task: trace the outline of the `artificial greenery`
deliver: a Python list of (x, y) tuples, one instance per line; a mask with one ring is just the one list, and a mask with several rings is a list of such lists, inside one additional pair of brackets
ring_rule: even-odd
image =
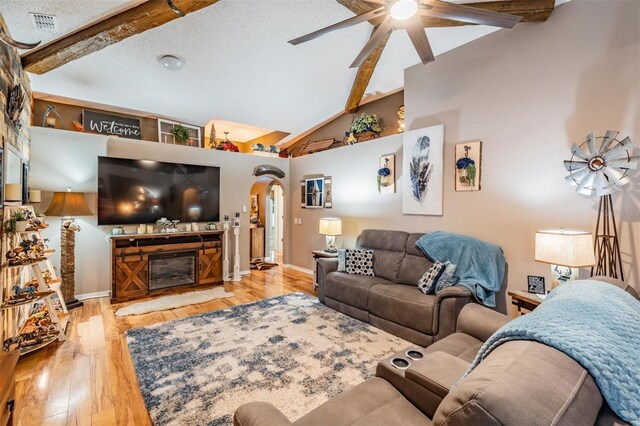
[(173, 127), (171, 131), (176, 141), (179, 142), (184, 143), (189, 140), (190, 136), (190, 132), (189, 129), (184, 126), (178, 124)]
[(5, 232), (8, 234), (14, 234), (16, 231), (16, 222), (21, 221), (25, 221), (29, 219), (27, 214), (22, 210), (17, 210), (12, 213), (11, 217), (5, 221)]
[(351, 132), (356, 134), (358, 133), (369, 132), (379, 133), (384, 130), (381, 118), (376, 114), (369, 114), (363, 113), (360, 117), (352, 123), (351, 128)]

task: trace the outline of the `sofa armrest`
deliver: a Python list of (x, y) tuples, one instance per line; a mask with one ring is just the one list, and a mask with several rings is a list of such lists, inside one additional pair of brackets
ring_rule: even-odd
[(457, 327), (457, 331), (463, 333), (467, 334), (483, 342), (485, 341), (494, 333), (505, 324), (512, 320), (512, 318), (483, 306), (475, 303), (472, 303), (465, 306), (461, 311), (458, 320)]
[(458, 315), (463, 307), (472, 301), (472, 295), (468, 288), (461, 286), (452, 286), (443, 290), (435, 296), (435, 300), (433, 310), (433, 318), (432, 323), (433, 335), (437, 341), (455, 332), (456, 328), (457, 320)]
[(328, 274), (332, 272), (336, 272), (338, 268), (338, 262), (337, 258), (321, 258), (317, 259), (316, 274), (316, 278), (318, 286), (317, 291), (319, 300), (324, 303), (325, 299), (325, 279)]
[(428, 355), (424, 358), (412, 364), (405, 372), (405, 376), (410, 380), (428, 390), (441, 399), (445, 397), (468, 369), (471, 364), (453, 355), (440, 351), (436, 351)]
[(244, 404), (238, 408), (234, 414), (233, 421), (235, 426), (284, 426), (293, 425), (293, 423), (281, 412), (273, 405), (265, 402), (252, 402)]

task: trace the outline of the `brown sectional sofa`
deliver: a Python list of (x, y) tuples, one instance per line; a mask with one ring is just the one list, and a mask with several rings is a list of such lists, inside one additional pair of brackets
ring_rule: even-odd
[[(498, 347), (467, 376), (461, 378), (485, 340), (512, 318), (476, 304), (468, 304), (462, 309), (455, 332), (424, 349), (410, 348), (379, 362), (375, 377), (348, 390), (318, 407), (293, 423), (271, 404), (257, 402), (244, 404), (235, 412), (234, 421), (235, 426), (320, 426), (324, 425), (343, 426), (444, 425), (449, 426), (498, 425), (590, 425), (609, 426), (628, 425), (612, 412), (604, 400), (594, 380), (582, 366), (563, 353), (543, 344), (531, 341), (510, 341)], [(407, 368), (399, 369), (390, 364), (394, 359), (405, 355), (411, 349), (421, 350), (424, 355), (422, 359), (411, 361)], [(638, 299), (636, 291), (616, 280), (600, 278), (624, 289)]]
[(374, 277), (358, 275), (351, 275), (337, 271), (337, 259), (318, 259), (318, 296), (320, 301), (330, 307), (348, 315), (361, 320), (418, 345), (426, 347), (455, 331), (457, 318), (460, 311), (466, 304), (472, 301), (471, 293), (467, 288), (459, 286), (450, 287), (436, 295), (425, 295), (417, 287), (419, 280), (432, 264), (415, 246), (416, 241), (424, 234), (418, 233), (410, 234), (402, 231), (364, 230), (356, 242), (356, 248), (374, 250)]

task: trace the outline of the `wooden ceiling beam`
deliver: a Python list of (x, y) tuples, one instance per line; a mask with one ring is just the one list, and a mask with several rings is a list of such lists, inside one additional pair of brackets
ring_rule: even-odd
[[(345, 112), (350, 113), (354, 113), (358, 108), (367, 88), (376, 66), (380, 58), (392, 31), (391, 30), (378, 41), (376, 46), (358, 68), (352, 88), (345, 107)], [(378, 28), (374, 27), (373, 32)]]
[[(160, 26), (180, 17), (169, 5), (168, 0), (148, 0), (142, 3), (138, 3), (129, 8), (110, 15), (28, 52), (22, 55), (22, 65), (26, 71), (42, 75), (67, 63), (90, 54), (135, 35)], [(183, 13), (188, 14), (215, 4), (219, 0), (172, 0), (172, 4)]]

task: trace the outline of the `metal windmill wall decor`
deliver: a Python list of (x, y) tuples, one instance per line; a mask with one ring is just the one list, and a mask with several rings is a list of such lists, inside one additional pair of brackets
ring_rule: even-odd
[(633, 156), (634, 147), (630, 138), (626, 137), (621, 140), (617, 139), (619, 132), (610, 130), (602, 137), (596, 137), (593, 132), (588, 135), (585, 142), (579, 145), (574, 143), (571, 149), (572, 155), (571, 159), (563, 162), (565, 168), (570, 174), (564, 179), (569, 183), (576, 186), (576, 191), (582, 195), (600, 197), (599, 207), (595, 237), (595, 252), (596, 264), (591, 270), (591, 275), (604, 275), (624, 280), (618, 236), (611, 195), (616, 190), (620, 190), (631, 180), (630, 171), (638, 168), (640, 156)]

